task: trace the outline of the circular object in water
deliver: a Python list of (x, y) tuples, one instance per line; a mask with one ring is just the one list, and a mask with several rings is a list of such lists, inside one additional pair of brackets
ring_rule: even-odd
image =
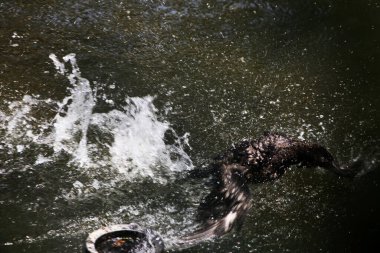
[(164, 244), (160, 236), (152, 230), (143, 228), (136, 224), (132, 223), (133, 224), (121, 224), (104, 227), (93, 232), (87, 238), (85, 245), (87, 253), (161, 253), (164, 249)]

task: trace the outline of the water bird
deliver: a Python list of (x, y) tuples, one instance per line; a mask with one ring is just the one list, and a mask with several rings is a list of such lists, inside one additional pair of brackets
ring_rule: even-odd
[(199, 169), (191, 172), (192, 176), (201, 177), (212, 175), (214, 179), (212, 191), (205, 197), (199, 206), (198, 213), (198, 218), (203, 222), (203, 226), (194, 232), (181, 238), (181, 242), (185, 244), (193, 244), (204, 240), (222, 236), (229, 232), (234, 228), (242, 224), (244, 218), (251, 206), (251, 195), (248, 187), (249, 183), (260, 183), (275, 180), (282, 176), (289, 167), (293, 165), (298, 165), (298, 167), (320, 167), (328, 170), (340, 176), (347, 177), (354, 177), (357, 173), (360, 166), (360, 160), (350, 165), (340, 166), (329, 151), (323, 146), (317, 143), (308, 142), (289, 137), (283, 134), (267, 132), (261, 138), (254, 140), (245, 140), (233, 146), (214, 159), (216, 160), (206, 169)]

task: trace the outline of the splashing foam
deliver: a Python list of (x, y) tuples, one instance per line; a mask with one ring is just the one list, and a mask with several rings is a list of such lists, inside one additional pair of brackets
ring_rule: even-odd
[[(81, 77), (80, 71), (76, 62), (75, 54), (66, 55), (63, 59), (66, 62), (70, 62), (72, 69), (72, 73), (68, 74), (65, 68), (64, 63), (60, 62), (54, 54), (50, 54), (49, 58), (53, 60), (56, 68), (60, 74), (66, 75), (73, 88), (70, 88), (70, 96), (66, 97), (60, 105), (60, 111), (62, 111), (64, 107), (68, 108), (65, 116), (60, 116), (59, 112), (55, 117), (54, 130), (54, 142), (53, 146), (55, 152), (65, 151), (74, 156), (74, 160), (78, 162), (80, 166), (88, 166), (91, 162), (88, 155), (87, 144), (87, 133), (92, 115), (93, 108), (95, 105), (94, 97), (90, 86), (90, 82), (86, 79)], [(80, 134), (80, 140), (77, 145), (73, 139), (77, 132)]]
[[(3, 133), (0, 143), (0, 150), (8, 154), (21, 153), (30, 148), (30, 144), (35, 143), (40, 144), (44, 144), (46, 141), (43, 136), (44, 132), (48, 130), (51, 127), (49, 121), (44, 118), (53, 105), (52, 99), (41, 100), (37, 97), (33, 97), (29, 95), (25, 95), (21, 101), (5, 102), (8, 106), (4, 111), (0, 111), (0, 132)], [(44, 115), (41, 115), (41, 111), (44, 111)]]
[[(54, 162), (62, 154), (69, 155), (70, 160), (68, 165), (81, 168), (93, 179), (100, 170), (110, 175), (108, 179), (102, 177), (102, 181), (119, 180), (135, 181), (150, 178), (155, 182), (164, 183), (177, 172), (193, 168), (191, 160), (184, 150), (188, 140), (187, 133), (182, 137), (177, 136), (169, 123), (158, 119), (157, 115), (158, 111), (153, 104), (154, 98), (150, 96), (142, 97), (127, 97), (123, 109), (100, 113), (93, 112), (96, 104), (96, 87), (92, 89), (90, 80), (82, 77), (74, 54), (69, 54), (60, 59), (54, 54), (48, 55), (57, 70), (57, 73), (66, 77), (70, 84), (68, 88), (69, 94), (61, 101), (55, 101), (51, 99), (41, 100), (38, 95), (25, 95), (22, 101), (5, 102), (9, 104), (5, 111), (0, 111), (0, 130), (4, 135), (0, 144), (0, 149), (8, 154), (22, 153), (30, 149), (36, 150), (35, 144), (48, 146), (55, 152), (51, 155), (46, 156), (47, 152), (36, 154), (35, 160), (30, 163), (36, 165)], [(175, 140), (170, 143), (164, 139), (168, 134)], [(98, 130), (95, 134), (88, 134), (91, 129)], [(116, 179), (113, 170), (117, 173)]]
[[(74, 54), (70, 54), (63, 57), (63, 62), (59, 61), (56, 55), (52, 54), (50, 56), (59, 74), (65, 75), (73, 88), (69, 89), (71, 94), (60, 103), (60, 112), (67, 108), (66, 114), (62, 117), (59, 112), (55, 117), (53, 137), (54, 141), (53, 145), (55, 153), (63, 151), (70, 154), (74, 157), (73, 162), (77, 163), (82, 167), (101, 167), (107, 161), (107, 157), (99, 159), (96, 155), (97, 146), (88, 142), (87, 134), (89, 127), (98, 127), (105, 135), (112, 135), (114, 140), (112, 144), (108, 145), (110, 160), (113, 168), (126, 175), (129, 180), (148, 177), (161, 183), (165, 183), (164, 175), (176, 171), (186, 170), (192, 168), (192, 163), (189, 157), (183, 149), (187, 142), (187, 135), (181, 138), (176, 135), (169, 123), (160, 121), (156, 116), (157, 110), (153, 104), (153, 97), (149, 96), (143, 97), (131, 97), (126, 99), (126, 105), (122, 110), (113, 110), (107, 113), (94, 113), (93, 109), (96, 103), (89, 80), (82, 77)], [(168, 130), (177, 138), (174, 144), (166, 144), (164, 140)], [(72, 70), (70, 74), (65, 67), (65, 62), (70, 64)], [(97, 157), (98, 160), (92, 159), (91, 154)], [(78, 140), (75, 136), (80, 136)]]
[[(127, 104), (124, 108), (124, 112), (117, 110), (102, 114), (94, 114), (91, 122), (102, 129), (102, 132), (110, 132), (114, 137), (114, 141), (109, 148), (112, 164), (120, 172), (126, 174), (131, 178), (148, 177), (154, 179), (158, 176), (156, 172), (161, 168), (167, 168), (171, 171), (179, 171), (183, 169), (189, 169), (191, 165), (190, 159), (183, 150), (183, 141), (177, 137), (177, 142), (171, 145), (166, 144), (164, 140), (165, 134), (169, 131), (176, 134), (170, 127), (169, 123), (158, 121), (156, 114), (157, 110), (152, 103), (153, 98), (149, 96), (142, 98), (136, 97), (127, 99)], [(173, 154), (179, 154), (179, 159), (173, 160)], [(168, 171), (160, 171), (165, 174)]]
[[(59, 58), (52, 53), (49, 57), (56, 68), (58, 74), (66, 77), (69, 83), (68, 94), (62, 101), (55, 101), (51, 99), (41, 100), (38, 95), (25, 95), (22, 101), (5, 102), (9, 106), (0, 112), (0, 133), (4, 133), (0, 146), (1, 154), (9, 155), (9, 160), (27, 154), (34, 154), (24, 159), (33, 170), (46, 163), (54, 166), (55, 161), (68, 161), (67, 169), (78, 168), (78, 173), (71, 173), (64, 179), (72, 185), (59, 185), (61, 193), (55, 198), (56, 202), (70, 200), (81, 201), (91, 196), (97, 198), (108, 195), (120, 186), (149, 179), (155, 183), (164, 184), (169, 180), (181, 176), (179, 172), (193, 168), (192, 161), (184, 150), (188, 143), (188, 135), (178, 136), (167, 121), (159, 120), (157, 108), (153, 105), (154, 97), (127, 97), (123, 106), (105, 113), (98, 113), (94, 111), (96, 103), (96, 89), (90, 81), (82, 77), (74, 53)], [(79, 222), (70, 219), (56, 230), (54, 229), (34, 239), (29, 237), (17, 243), (33, 243), (55, 237), (70, 237), (74, 234), (81, 235), (104, 223), (122, 223), (126, 217), (156, 229), (169, 224), (162, 232), (171, 238), (177, 234), (173, 227), (189, 224), (191, 213), (186, 210), (175, 218), (170, 218), (164, 202), (160, 209), (153, 203), (143, 202), (136, 204), (132, 201), (126, 208), (118, 211), (110, 210), (102, 217), (78, 217)], [(17, 170), (26, 167), (23, 163)], [(9, 172), (0, 170), (1, 175)], [(32, 201), (29, 206), (37, 206)], [(184, 199), (191, 197), (188, 193)], [(145, 210), (150, 206), (150, 212)], [(104, 95), (101, 99), (108, 99)]]

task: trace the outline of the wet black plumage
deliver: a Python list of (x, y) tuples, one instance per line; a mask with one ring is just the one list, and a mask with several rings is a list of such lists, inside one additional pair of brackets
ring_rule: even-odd
[(304, 167), (321, 167), (331, 171), (341, 176), (351, 177), (356, 175), (356, 171), (347, 167), (342, 167), (338, 166), (334, 158), (326, 148), (319, 144), (315, 143), (311, 143), (288, 137), (284, 135), (275, 133), (268, 133), (256, 140), (245, 140), (233, 146), (225, 152), (218, 156), (210, 167), (207, 173), (212, 173), (214, 177), (214, 185), (212, 191), (202, 202), (199, 207), (199, 217), (204, 223), (202, 228), (189, 235), (182, 238), (184, 242), (192, 243), (210, 238), (224, 235), (237, 225), (242, 223), (243, 218), (251, 206), (251, 198), (248, 186), (251, 183), (257, 183), (274, 180), (282, 176), (288, 167), (297, 164)]

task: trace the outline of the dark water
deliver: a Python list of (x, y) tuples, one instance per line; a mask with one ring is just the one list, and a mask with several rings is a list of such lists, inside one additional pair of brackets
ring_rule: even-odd
[[(243, 138), (260, 136), (266, 130), (279, 131), (301, 138), (316, 140), (324, 144), (344, 163), (359, 157), (365, 161), (361, 175), (353, 180), (342, 179), (320, 170), (292, 170), (277, 182), (252, 186), (253, 207), (241, 230), (214, 241), (201, 244), (182, 252), (368, 252), (376, 247), (380, 236), (379, 172), (380, 140), (380, 84), (380, 2), (370, 0), (342, 1), (201, 1), (79, 1), (67, 0), (15, 1), (1, 0), (0, 9), (0, 252), (81, 252), (82, 244), (88, 233), (103, 225), (135, 222), (159, 231), (168, 245), (179, 235), (196, 226), (195, 215), (197, 204), (207, 192), (204, 183), (182, 178), (185, 170), (207, 164), (210, 158), (231, 144)], [(66, 73), (60, 74), (49, 55), (56, 54), (56, 64), (65, 62), (62, 57), (74, 53), (65, 65)]]

